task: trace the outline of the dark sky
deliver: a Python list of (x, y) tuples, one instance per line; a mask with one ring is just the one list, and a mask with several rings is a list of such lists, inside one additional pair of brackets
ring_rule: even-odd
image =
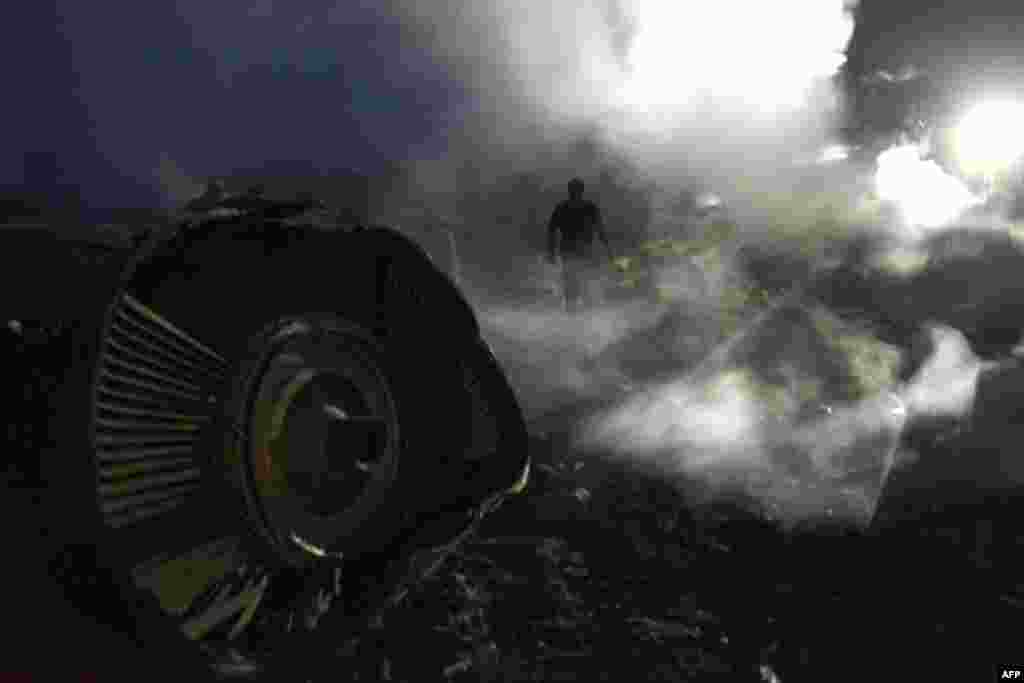
[[(376, 170), (385, 162), (444, 147), (444, 129), (475, 104), (415, 36), (375, 8), (385, 4), (366, 0), (172, 0), (132, 3), (103, 0), (40, 0), (15, 4), (11, 20), (0, 21), (0, 55), (5, 71), (4, 152), (0, 157), (0, 188), (38, 190), (67, 203), (82, 198), (88, 206), (153, 205), (161, 200), (154, 177), (162, 157), (192, 176), (216, 175), (273, 161), (300, 160), (316, 169)], [(864, 0), (854, 46), (854, 64), (876, 66), (906, 58), (918, 62), (962, 62), (1017, 52), (1021, 10), (1006, 1), (932, 2)]]
[(203, 177), (258, 166), (265, 162), (299, 160), (320, 171), (341, 168), (372, 171), (387, 159), (404, 158), (412, 148), (440, 140), (448, 117), (457, 114), (466, 97), (401, 30), (399, 24), (370, 10), (374, 3), (345, 2), (345, 13), (331, 13), (331, 2), (300, 1), (274, 4), (256, 2), (188, 0), (136, 3), (48, 1), (23, 4), (16, 21), (0, 22), (8, 93), (15, 107), (5, 106), (4, 153), (0, 158), (0, 185), (59, 194), (77, 187), (90, 205), (151, 204), (158, 200), (153, 176), (163, 156), (188, 173)]

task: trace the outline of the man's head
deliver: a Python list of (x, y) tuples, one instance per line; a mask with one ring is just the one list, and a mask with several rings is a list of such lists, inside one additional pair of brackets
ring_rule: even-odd
[(571, 199), (578, 199), (582, 197), (585, 187), (583, 180), (579, 178), (574, 178), (568, 182), (568, 191)]

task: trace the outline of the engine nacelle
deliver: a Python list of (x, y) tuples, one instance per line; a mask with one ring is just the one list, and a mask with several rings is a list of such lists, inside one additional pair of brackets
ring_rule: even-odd
[[(259, 201), (257, 205), (205, 212), (150, 240), (139, 249), (104, 249), (95, 263), (62, 249), (54, 231), (38, 230), (27, 238), (38, 253), (12, 261), (37, 268), (6, 271), (30, 301), (11, 296), (4, 317), (14, 321), (36, 317), (39, 309), (63, 323), (66, 357), (52, 359), (61, 370), (42, 468), (44, 515), (72, 603), (85, 610), (96, 590), (75, 591), (71, 575), (85, 573), (136, 598), (118, 606), (169, 639), (196, 641), (214, 665), (228, 648), (247, 653), (256, 668), (293, 667), (299, 651), (304, 661), (320, 647), (316, 626), (331, 622), (331, 642), (401, 596), (406, 587), (432, 569), (509, 493), (521, 491), (528, 475), (527, 434), (514, 394), (480, 334), (473, 311), (457, 289), (416, 244), (387, 227), (345, 228), (307, 216), (313, 204)], [(61, 292), (27, 285), (40, 279), (39, 266), (61, 259)]]

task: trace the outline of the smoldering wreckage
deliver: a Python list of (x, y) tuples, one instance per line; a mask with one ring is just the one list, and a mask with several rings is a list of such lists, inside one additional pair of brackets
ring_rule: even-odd
[[(746, 324), (691, 348), (680, 340), (709, 324), (697, 307), (679, 307), (602, 345), (598, 365), (613, 366), (615, 391), (580, 392), (523, 417), (524, 392), (550, 386), (521, 366), (524, 339), (492, 312), (477, 310), (416, 243), (395, 229), (355, 226), (310, 200), (207, 196), (183, 219), (128, 248), (69, 241), (56, 230), (5, 228), (7, 386), (22, 389), (19, 415), (8, 423), (9, 603), (16, 606), (15, 668), (70, 679), (176, 669), (197, 677), (275, 680), (890, 680), (905, 671), (980, 681), (992, 665), (1021, 652), (1015, 628), (1024, 607), (1019, 577), (1021, 460), (1015, 454), (1024, 372), (1013, 351), (1024, 296), (1007, 296), (1024, 255), (991, 233), (951, 232), (935, 240), (933, 266), (896, 280), (874, 269), (857, 249), (823, 272), (783, 267), (768, 251), (744, 253), (745, 270), (769, 295), (733, 311)], [(866, 389), (859, 379), (894, 356), (848, 353), (825, 333), (844, 325), (895, 351), (894, 382)], [(951, 306), (961, 280), (999, 292)], [(966, 384), (964, 406), (932, 409), (951, 394), (951, 377)], [(997, 256), (984, 262), (949, 245), (973, 242)], [(67, 284), (56, 288), (42, 264)]]

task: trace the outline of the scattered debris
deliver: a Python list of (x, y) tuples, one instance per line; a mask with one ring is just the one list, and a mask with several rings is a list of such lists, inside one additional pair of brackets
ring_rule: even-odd
[(634, 634), (645, 635), (658, 640), (665, 638), (683, 638), (698, 639), (703, 635), (700, 626), (690, 626), (686, 624), (653, 619), (648, 617), (630, 618), (628, 622), (634, 624)]
[(468, 671), (472, 666), (472, 660), (467, 656), (463, 654), (463, 658), (448, 666), (443, 671), (444, 678), (450, 678), (456, 674), (459, 673)]

